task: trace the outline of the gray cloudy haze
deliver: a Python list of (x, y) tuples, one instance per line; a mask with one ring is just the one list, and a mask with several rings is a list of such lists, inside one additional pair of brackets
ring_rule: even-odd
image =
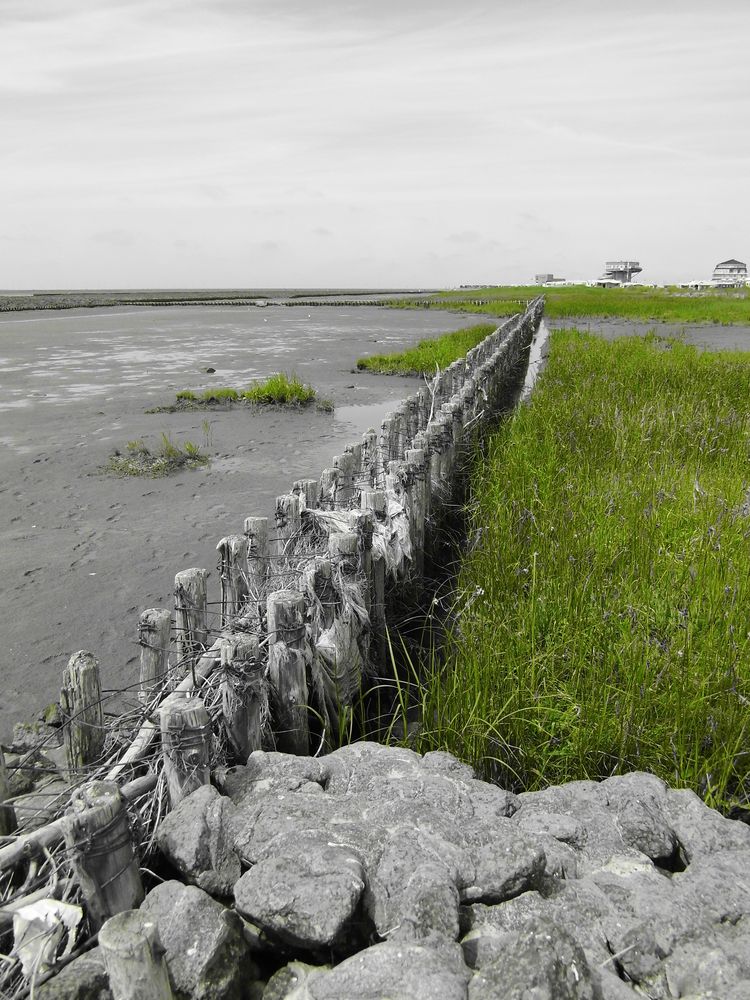
[(0, 169), (4, 208), (0, 237), (0, 288), (126, 287), (443, 286), (462, 283), (527, 281), (539, 270), (582, 279), (600, 274), (605, 257), (633, 256), (644, 264), (643, 281), (707, 277), (718, 259), (750, 256), (750, 3), (738, 0), (711, 5), (702, 0), (639, 0), (619, 6), (594, 0), (479, 0), (258, 2), (254, 0), (0, 0), (0, 101), (3, 141)]

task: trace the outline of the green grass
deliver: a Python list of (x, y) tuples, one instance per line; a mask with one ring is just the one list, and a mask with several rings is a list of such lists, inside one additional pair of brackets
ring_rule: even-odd
[(168, 434), (162, 433), (160, 444), (153, 450), (140, 439), (128, 442), (124, 452), (117, 450), (112, 454), (104, 471), (121, 476), (145, 476), (156, 478), (175, 473), (187, 469), (194, 469), (208, 464), (209, 459), (194, 442), (186, 441), (181, 444), (174, 443)]
[(296, 405), (301, 406), (307, 405), (316, 401), (317, 393), (313, 387), (302, 383), (295, 373), (291, 377), (284, 373), (277, 373), (262, 381), (255, 381), (248, 390), (242, 393), (242, 398), (251, 403), (258, 404)]
[(476, 542), (461, 569), (457, 613), (444, 668), (435, 670), (423, 693), (422, 728), (417, 749), (446, 748), (507, 786), (528, 789), (584, 777), (597, 779), (634, 769), (655, 772), (673, 785), (692, 787), (712, 805), (726, 808), (750, 791), (750, 354), (699, 353), (682, 343), (651, 337), (606, 341), (571, 330), (552, 336), (549, 363), (531, 399), (496, 431), (473, 482), (472, 535)]
[(177, 405), (155, 408), (146, 412), (171, 412), (185, 408), (202, 408), (239, 402), (251, 404), (267, 405), (305, 406), (315, 402), (318, 409), (324, 412), (332, 412), (334, 407), (330, 400), (320, 398), (313, 387), (302, 383), (296, 374), (276, 373), (262, 381), (254, 381), (245, 391), (230, 387), (213, 388), (203, 391), (200, 396), (190, 389), (181, 390), (176, 395)]
[(433, 339), (420, 340), (416, 346), (401, 353), (385, 355), (375, 355), (358, 359), (356, 368), (383, 374), (419, 374), (434, 375), (437, 368), (444, 369), (454, 361), (465, 356), (468, 351), (474, 347), (496, 329), (496, 324), (480, 324), (458, 330)]
[[(394, 300), (388, 304), (404, 308), (436, 308), (499, 316), (511, 315), (523, 311), (527, 301), (538, 295), (544, 295), (546, 299), (545, 313), (548, 320), (578, 318), (625, 318), (637, 321), (662, 321), (674, 324), (687, 323), (709, 323), (750, 325), (750, 289), (710, 289), (699, 292), (676, 288), (654, 289), (635, 286), (609, 289), (579, 286), (554, 288), (519, 286), (508, 286), (446, 292), (427, 298)], [(474, 305), (472, 300), (482, 300), (482, 305)]]

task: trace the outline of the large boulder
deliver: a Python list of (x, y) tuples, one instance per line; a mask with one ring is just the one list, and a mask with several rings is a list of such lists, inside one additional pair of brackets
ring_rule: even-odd
[(169, 881), (159, 885), (148, 894), (141, 907), (155, 920), (164, 949), (169, 974), (177, 1000), (245, 1000), (252, 995), (252, 986), (258, 975), (243, 937), (241, 921), (238, 915), (220, 904), (199, 888), (174, 881)]
[(109, 988), (109, 979), (98, 947), (77, 958), (64, 968), (52, 979), (36, 987), (34, 994), (36, 1000), (113, 1000), (113, 995)]

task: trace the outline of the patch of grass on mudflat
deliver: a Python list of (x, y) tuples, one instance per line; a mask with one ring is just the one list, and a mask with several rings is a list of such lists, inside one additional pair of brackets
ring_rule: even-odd
[(419, 374), (434, 375), (437, 368), (443, 369), (463, 356), (497, 328), (495, 324), (480, 324), (455, 331), (433, 339), (422, 339), (416, 346), (401, 353), (386, 355), (375, 355), (358, 359), (356, 368), (382, 374), (397, 374), (406, 375)]
[(156, 478), (172, 474), (187, 469), (194, 469), (208, 464), (209, 459), (194, 442), (186, 441), (180, 445), (173, 442), (169, 436), (163, 432), (161, 442), (154, 450), (140, 440), (128, 441), (124, 452), (116, 450), (110, 458), (104, 471), (123, 476), (145, 476)]
[(257, 381), (252, 384), (249, 389), (242, 393), (242, 398), (251, 403), (267, 405), (269, 404), (305, 406), (315, 402), (317, 395), (316, 391), (312, 386), (302, 383), (295, 373), (290, 377), (284, 373), (277, 373), (272, 375), (264, 381)]
[(425, 298), (393, 300), (388, 305), (404, 308), (434, 308), (497, 316), (511, 315), (523, 311), (527, 301), (544, 294), (546, 301), (545, 316), (549, 320), (564, 318), (626, 318), (638, 321), (662, 321), (674, 324), (687, 323), (706, 323), (750, 325), (750, 289), (709, 289), (698, 291), (675, 288), (647, 288), (636, 286), (609, 289), (583, 286), (559, 287), (502, 286), (447, 292)]
[(531, 400), (496, 432), (473, 483), (473, 548), (461, 569), (458, 613), (445, 670), (435, 670), (425, 692), (418, 749), (447, 748), (505, 786), (529, 789), (579, 778), (598, 778), (635, 769), (652, 771), (674, 785), (692, 787), (711, 805), (726, 808), (750, 796), (750, 354), (699, 353), (687, 345), (650, 336), (608, 342), (574, 331), (552, 336), (550, 359)]

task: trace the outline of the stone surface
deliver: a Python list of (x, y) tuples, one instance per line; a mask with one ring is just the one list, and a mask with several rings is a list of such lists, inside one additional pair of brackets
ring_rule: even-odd
[(178, 1000), (247, 1000), (257, 973), (244, 940), (240, 918), (197, 887), (169, 880), (158, 886), (149, 893), (141, 907), (154, 918), (164, 949), (170, 977)]
[(177, 807), (162, 820), (157, 831), (157, 844), (170, 863), (191, 883), (214, 895), (229, 896), (241, 872), (240, 860), (234, 849), (234, 831), (231, 824), (235, 809), (230, 799), (221, 795), (212, 785), (203, 785), (179, 803)]
[(109, 988), (109, 979), (98, 947), (78, 957), (52, 979), (36, 987), (34, 994), (36, 1000), (113, 1000), (113, 996)]
[[(264, 1000), (332, 1000), (336, 998), (504, 998), (622, 1000), (639, 995), (737, 1000), (750, 984), (750, 828), (717, 815), (690, 792), (674, 791), (650, 774), (632, 773), (598, 782), (582, 781), (517, 796), (475, 779), (472, 770), (442, 751), (424, 755), (362, 742), (317, 759), (256, 751), (246, 765), (218, 776), (223, 795), (210, 788), (199, 789), (158, 833), (166, 854), (193, 880), (221, 872), (220, 855), (249, 869), (234, 883), (237, 910), (245, 917), (244, 948), (271, 962), (295, 959), (271, 977)], [(222, 830), (224, 851), (216, 852), (217, 830)], [(307, 965), (309, 958), (334, 965)]]
[(267, 858), (258, 862), (238, 880), (234, 888), (236, 909), (244, 916), (287, 945), (309, 951), (333, 947), (339, 943), (352, 921), (364, 888), (364, 873), (361, 858), (349, 848), (333, 846), (323, 839), (317, 841), (307, 840), (302, 851)]

